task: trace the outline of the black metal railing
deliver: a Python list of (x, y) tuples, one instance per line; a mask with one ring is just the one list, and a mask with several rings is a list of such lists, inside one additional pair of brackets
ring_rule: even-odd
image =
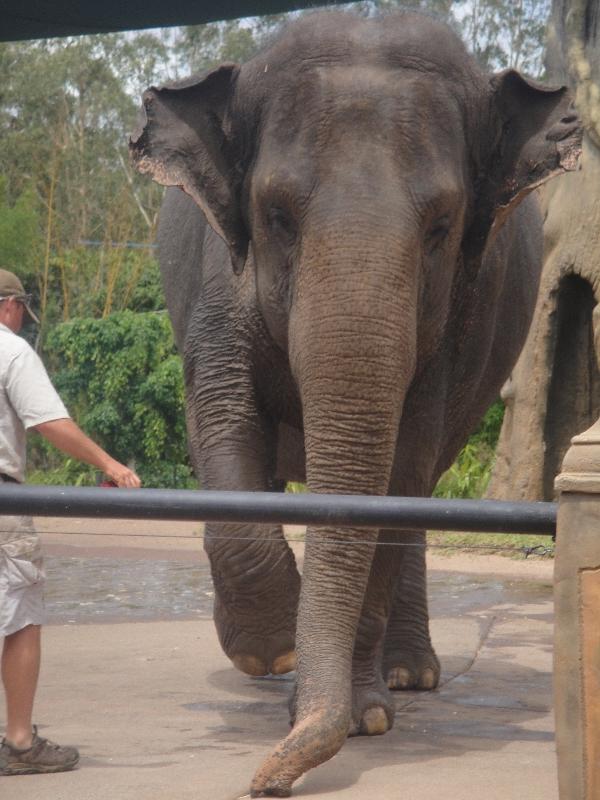
[(40, 516), (238, 522), (328, 525), (394, 529), (425, 529), (429, 530), (554, 535), (556, 530), (557, 504), (545, 502), (514, 502), (483, 500), (447, 500), (432, 498), (380, 497), (353, 495), (299, 494), (248, 492), (150, 489), (131, 490), (119, 489), (35, 486), (21, 486), (4, 483), (0, 491), (0, 515), (26, 515)]

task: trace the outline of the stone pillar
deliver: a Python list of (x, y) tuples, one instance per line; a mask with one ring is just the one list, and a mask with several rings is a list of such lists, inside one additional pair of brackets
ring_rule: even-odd
[(561, 473), (556, 480), (556, 489), (560, 492), (555, 560), (555, 582), (554, 690), (559, 789), (560, 800), (600, 800), (600, 421), (572, 440), (572, 445), (564, 459)]

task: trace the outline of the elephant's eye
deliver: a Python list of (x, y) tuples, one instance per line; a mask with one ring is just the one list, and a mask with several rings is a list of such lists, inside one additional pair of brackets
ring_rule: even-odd
[(449, 218), (447, 214), (435, 220), (428, 232), (425, 241), (427, 252), (432, 253), (442, 245), (446, 238), (449, 232)]
[(272, 232), (285, 240), (289, 243), (292, 243), (296, 236), (296, 225), (290, 215), (280, 207), (274, 206), (269, 209), (267, 216), (269, 226)]

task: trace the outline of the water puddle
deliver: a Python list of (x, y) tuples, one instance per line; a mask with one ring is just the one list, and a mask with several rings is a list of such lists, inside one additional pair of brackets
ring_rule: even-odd
[(145, 621), (161, 619), (212, 618), (213, 589), (209, 565), (171, 561), (101, 558), (45, 557), (47, 577), (46, 592), (47, 622), (57, 624), (77, 624), (128, 621)]
[[(48, 578), (46, 590), (47, 622), (57, 624), (80, 624), (101, 622), (144, 621), (164, 619), (212, 618), (213, 588), (209, 565), (202, 563), (181, 561), (107, 557), (80, 558), (61, 556), (46, 556), (46, 569)], [(505, 581), (488, 576), (480, 577), (461, 573), (436, 571), (429, 574), (429, 601), (432, 618), (472, 612), (504, 602), (509, 593), (513, 602), (531, 602), (548, 597), (552, 587), (541, 583)]]

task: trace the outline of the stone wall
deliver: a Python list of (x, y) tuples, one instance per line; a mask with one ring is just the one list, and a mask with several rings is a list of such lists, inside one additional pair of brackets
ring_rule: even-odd
[(600, 5), (597, 0), (555, 0), (549, 34), (547, 69), (549, 80), (556, 83), (569, 82), (576, 99), (577, 108), (586, 128), (581, 171), (567, 174), (546, 184), (539, 194), (545, 217), (544, 265), (537, 305), (528, 339), (510, 380), (502, 390), (506, 411), (488, 496), (499, 499), (548, 500), (553, 498), (553, 483), (572, 436), (589, 427), (600, 415), (600, 373), (596, 362), (593, 339), (592, 312), (596, 303), (600, 302)]

